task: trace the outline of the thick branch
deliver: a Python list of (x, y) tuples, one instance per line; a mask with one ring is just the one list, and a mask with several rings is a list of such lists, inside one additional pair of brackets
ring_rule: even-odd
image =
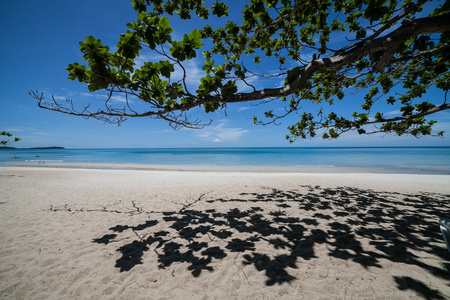
[(430, 34), (450, 31), (450, 13), (445, 15), (434, 17), (423, 18), (405, 22), (397, 29), (386, 36), (372, 40), (368, 40), (363, 43), (356, 44), (354, 48), (343, 54), (315, 60), (302, 69), (300, 73), (293, 82), (283, 87), (278, 88), (266, 89), (249, 93), (243, 93), (224, 97), (220, 96), (209, 97), (201, 99), (190, 104), (176, 105), (173, 109), (187, 110), (194, 107), (207, 103), (217, 103), (215, 102), (230, 103), (245, 102), (265, 99), (270, 98), (277, 98), (290, 95), (300, 91), (315, 72), (324, 69), (338, 70), (345, 65), (350, 64), (366, 56), (380, 51), (391, 52), (393, 47), (397, 47), (411, 37), (423, 34)]
[(259, 100), (269, 98), (276, 98), (293, 94), (301, 90), (304, 86), (308, 79), (312, 77), (315, 72), (324, 69), (338, 70), (343, 66), (351, 63), (371, 54), (382, 51), (391, 51), (392, 47), (401, 44), (411, 37), (423, 34), (430, 34), (450, 31), (450, 14), (446, 14), (438, 17), (431, 17), (413, 20), (402, 24), (398, 29), (383, 37), (357, 44), (354, 48), (343, 54), (326, 58), (314, 60), (304, 68), (301, 71), (297, 78), (291, 83), (281, 88), (265, 89), (256, 92), (239, 94), (220, 99), (216, 97), (199, 100), (203, 103), (222, 102), (232, 103)]

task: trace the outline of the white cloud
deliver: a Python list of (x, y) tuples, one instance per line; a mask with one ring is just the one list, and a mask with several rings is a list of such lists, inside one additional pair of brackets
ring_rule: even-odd
[(226, 127), (226, 123), (227, 122), (223, 121), (216, 126), (209, 126), (204, 128), (200, 131), (196, 133), (197, 136), (205, 140), (209, 140), (209, 141), (217, 143), (226, 142), (235, 142), (239, 140), (244, 134), (248, 132), (248, 130), (244, 130), (241, 128), (236, 128)]
[(393, 111), (389, 111), (382, 113), (386, 116), (392, 116), (399, 115), (401, 114), (400, 110), (391, 110)]
[(243, 107), (240, 107), (236, 110), (239, 112), (245, 111), (246, 110), (254, 108), (252, 107), (247, 106)]
[[(258, 90), (258, 84), (259, 78), (255, 76), (256, 77), (250, 77), (246, 78), (246, 83), (241, 80), (236, 81), (236, 85), (238, 89), (238, 92), (242, 93), (245, 92), (252, 92), (254, 91), (253, 86)], [(253, 85), (252, 86), (248, 86), (251, 85)]]
[(100, 96), (97, 94), (82, 92), (78, 94), (80, 94), (80, 96), (87, 97), (91, 97), (98, 96), (96, 97)]
[(2, 128), (1, 132), (2, 131), (5, 131), (10, 133), (19, 132), (27, 131), (27, 129), (20, 128), (14, 127), (8, 127), (6, 128)]
[[(194, 93), (197, 89), (200, 83), (200, 79), (206, 75), (202, 68), (202, 64), (197, 60), (190, 60), (182, 62), (182, 64), (186, 72), (186, 82), (187, 86), (191, 93)], [(184, 73), (183, 69), (177, 65), (175, 65), (175, 71), (171, 75), (171, 81), (177, 81), (183, 79)]]
[(52, 97), (56, 100), (61, 100), (59, 101), (63, 100), (66, 100), (66, 97), (58, 96), (54, 96)]
[[(113, 95), (111, 98), (112, 102), (121, 103), (125, 103), (127, 102), (127, 98), (123, 96), (119, 95)], [(128, 97), (128, 103), (132, 103), (132, 102)]]
[(49, 136), (50, 136), (53, 134), (48, 132), (43, 132), (35, 131), (31, 133), (34, 135)]

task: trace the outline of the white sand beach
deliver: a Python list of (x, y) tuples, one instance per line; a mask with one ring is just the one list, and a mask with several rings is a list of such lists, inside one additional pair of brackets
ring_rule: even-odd
[(439, 230), (438, 217), (450, 217), (450, 175), (431, 175), (356, 173), (350, 170), (331, 173), (323, 170), (247, 170), (183, 169), (177, 168), (160, 170), (123, 168), (98, 169), (57, 167), (0, 167), (0, 299), (450, 299), (450, 256)]

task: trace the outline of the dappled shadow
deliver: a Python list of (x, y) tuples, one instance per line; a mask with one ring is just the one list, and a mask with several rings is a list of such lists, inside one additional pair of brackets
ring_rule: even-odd
[(409, 290), (409, 289), (413, 290), (421, 296), (426, 299), (444, 299), (446, 298), (437, 291), (430, 288), (420, 281), (412, 278), (408, 276), (401, 276), (403, 277), (394, 276), (395, 282), (397, 283), (397, 287), (401, 290)]
[[(136, 226), (118, 224), (102, 237), (92, 240), (96, 243), (107, 245), (120, 237), (120, 233), (132, 230), (138, 238), (116, 249), (122, 255), (116, 262), (116, 267), (123, 271), (128, 271), (138, 264), (142, 264), (143, 254), (151, 250), (156, 254), (159, 268), (164, 269), (176, 263), (186, 263), (193, 276), (197, 277), (204, 271), (214, 271), (213, 263), (235, 253), (242, 253), (241, 260), (242, 265), (251, 265), (266, 275), (266, 285), (282, 284), (296, 279), (290, 270), (295, 269), (304, 261), (317, 259), (316, 246), (326, 244), (328, 251), (327, 255), (336, 259), (351, 261), (364, 267), (382, 268), (381, 262), (385, 260), (393, 262), (418, 266), (425, 272), (450, 282), (449, 264), (444, 264), (440, 267), (428, 264), (417, 256), (417, 252), (425, 252), (445, 261), (450, 258), (441, 237), (438, 224), (439, 217), (450, 216), (449, 195), (423, 193), (416, 195), (382, 192), (347, 187), (331, 188), (300, 186), (298, 190), (284, 191), (267, 188), (255, 193), (242, 193), (233, 199), (207, 199), (199, 201), (197, 205), (187, 206), (177, 211), (168, 211), (151, 214), (152, 219)], [(438, 291), (429, 289), (413, 277), (394, 277), (399, 290), (412, 289), (423, 297), (439, 299), (443, 297)], [(263, 249), (276, 249), (266, 253)]]

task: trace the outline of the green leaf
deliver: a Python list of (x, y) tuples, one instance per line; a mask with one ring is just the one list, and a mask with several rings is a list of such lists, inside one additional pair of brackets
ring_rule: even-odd
[(190, 40), (191, 40), (196, 44), (198, 44), (202, 39), (201, 31), (196, 29), (192, 31), (191, 31), (189, 35)]
[(273, 112), (273, 110), (271, 110), (269, 111), (264, 113), (265, 115), (265, 117), (269, 118), (273, 118), (274, 117)]
[(159, 21), (159, 26), (160, 24), (161, 28), (165, 29), (169, 29), (170, 27), (170, 22), (168, 18), (164, 17), (161, 17)]
[(149, 46), (150, 49), (155, 49), (156, 47), (156, 33), (157, 29), (155, 26), (151, 25), (149, 25), (146, 30), (145, 35), (145, 37)]
[(222, 92), (223, 97), (224, 96), (228, 96), (236, 94), (238, 90), (236, 85), (234, 81), (229, 81), (221, 88)]
[(301, 69), (300, 67), (296, 67), (288, 71), (287, 72), (287, 76), (285, 80), (285, 84), (289, 84), (293, 82), (299, 75), (301, 71)]
[(228, 16), (228, 6), (227, 6), (223, 3), (217, 2), (213, 4), (212, 9), (212, 13), (217, 16), (220, 17), (224, 16)]

